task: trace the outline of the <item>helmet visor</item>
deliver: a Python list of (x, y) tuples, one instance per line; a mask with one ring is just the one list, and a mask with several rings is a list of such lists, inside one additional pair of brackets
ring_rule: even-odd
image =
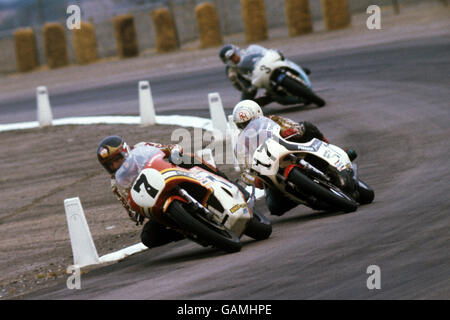
[(106, 164), (111, 171), (114, 172), (118, 170), (124, 161), (125, 159), (124, 153), (120, 152), (114, 155), (109, 158)]
[(236, 123), (236, 126), (240, 129), (242, 130), (243, 129), (249, 124), (250, 120), (248, 121), (243, 122), (239, 123)]

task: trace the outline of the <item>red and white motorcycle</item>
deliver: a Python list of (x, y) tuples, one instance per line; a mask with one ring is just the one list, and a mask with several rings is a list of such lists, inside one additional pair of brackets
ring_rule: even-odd
[(270, 236), (272, 228), (269, 220), (262, 215), (252, 210), (238, 187), (227, 180), (197, 166), (190, 169), (185, 169), (170, 163), (160, 149), (148, 145), (134, 148), (116, 174), (116, 179), (119, 185), (129, 191), (128, 197), (133, 208), (138, 211), (140, 207), (146, 217), (152, 217), (164, 225), (181, 233), (188, 238), (204, 246), (214, 246), (226, 252), (235, 252), (240, 250), (242, 246), (240, 238), (245, 234), (258, 240), (266, 239)]

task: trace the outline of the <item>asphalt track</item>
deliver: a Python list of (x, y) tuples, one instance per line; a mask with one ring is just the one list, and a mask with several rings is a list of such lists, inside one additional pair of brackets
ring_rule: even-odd
[[(324, 108), (304, 107), (281, 108), (274, 104), (268, 106), (265, 112), (282, 114), (296, 120), (306, 119), (316, 123), (332, 143), (345, 147), (352, 146), (359, 152), (357, 161), (361, 178), (376, 190), (375, 203), (360, 207), (354, 214), (318, 213), (303, 207), (296, 208), (281, 217), (270, 217), (273, 223), (273, 233), (269, 240), (259, 242), (243, 237), (244, 246), (239, 253), (226, 254), (211, 248), (204, 248), (186, 240), (143, 252), (118, 263), (82, 275), (81, 290), (68, 290), (63, 282), (57, 287), (43, 290), (27, 295), (28, 299), (309, 299), (450, 299), (450, 205), (449, 196), (450, 78), (450, 37), (440, 37), (401, 42), (303, 57), (300, 62), (312, 70), (311, 81), (328, 103)], [(150, 79), (158, 115), (171, 113), (209, 116), (206, 95), (215, 91), (220, 93), (226, 106), (232, 106), (239, 96), (226, 81), (223, 70), (215, 68), (207, 71)], [(69, 116), (77, 104), (76, 115), (113, 114), (137, 114), (136, 80), (122, 84), (51, 96), (55, 115)], [(7, 103), (1, 102), (2, 119), (21, 121), (29, 114), (34, 113), (34, 99), (24, 99)], [(378, 265), (381, 271), (381, 289), (369, 290), (367, 286), (367, 267)], [(120, 108), (125, 104), (135, 104), (135, 112)]]

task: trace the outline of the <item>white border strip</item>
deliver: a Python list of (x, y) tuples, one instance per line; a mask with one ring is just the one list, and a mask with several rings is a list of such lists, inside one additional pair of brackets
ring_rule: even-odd
[[(81, 125), (104, 124), (141, 124), (141, 120), (140, 116), (97, 116), (95, 117), (76, 117), (56, 119), (52, 121), (52, 126), (69, 125)], [(166, 125), (175, 125), (179, 126), (201, 128), (209, 131), (213, 130), (212, 121), (209, 119), (191, 116), (168, 115), (170, 116), (156, 116), (156, 120), (157, 124)], [(0, 124), (0, 132), (7, 131), (39, 128), (39, 121), (30, 121), (32, 122), (27, 122), (4, 124)]]

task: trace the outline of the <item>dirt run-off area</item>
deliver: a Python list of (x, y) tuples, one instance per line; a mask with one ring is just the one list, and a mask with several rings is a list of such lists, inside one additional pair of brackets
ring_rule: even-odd
[[(110, 187), (109, 176), (97, 161), (96, 152), (99, 141), (107, 135), (122, 135), (130, 145), (143, 141), (156, 141), (162, 143), (172, 143), (171, 134), (176, 127), (158, 125), (150, 127), (141, 127), (137, 125), (105, 125), (91, 126), (58, 126), (20, 131), (0, 132), (2, 144), (9, 150), (1, 155), (0, 170), (2, 174), (0, 180), (1, 191), (0, 200), (2, 204), (0, 215), (0, 257), (2, 272), (0, 278), (0, 295), (4, 298), (11, 298), (38, 288), (54, 284), (54, 279), (67, 279), (66, 268), (73, 263), (72, 253), (63, 200), (74, 197), (80, 198), (99, 256), (139, 243), (141, 226), (136, 226), (128, 217), (127, 213), (112, 193)], [(219, 167), (231, 177), (238, 177), (231, 165), (223, 165)]]
[[(0, 299), (16, 299), (22, 295), (67, 279), (66, 268), (73, 263), (73, 259), (63, 201), (68, 198), (79, 197), (99, 255), (106, 254), (140, 242), (140, 228), (130, 221), (125, 211), (110, 190), (109, 176), (96, 160), (97, 143), (105, 136), (115, 134), (123, 136), (130, 145), (142, 141), (153, 141), (161, 143), (171, 143), (171, 133), (178, 127), (157, 125), (150, 127), (141, 127), (137, 125), (103, 125), (73, 125), (0, 132), (0, 144), (3, 151), (0, 156), (0, 270)], [(11, 99), (23, 95), (25, 91), (32, 92), (45, 78), (47, 84), (60, 84), (59, 90), (63, 91), (68, 87), (92, 86), (92, 82), (111, 81), (111, 74), (121, 74), (121, 80), (137, 76), (129, 73), (149, 71), (156, 73), (161, 72), (180, 72), (190, 59), (197, 59), (194, 67), (203, 68), (218, 65), (217, 48), (202, 51), (182, 50), (156, 58), (140, 57), (133, 60), (105, 62), (89, 66), (78, 67), (74, 66), (54, 71), (40, 71), (24, 75), (12, 75), (0, 78), (0, 94)], [(433, 7), (430, 15), (421, 15), (428, 7), (406, 8), (398, 18), (388, 12), (383, 22), (383, 32), (369, 36), (364, 28), (366, 15), (361, 15), (352, 20), (352, 28), (329, 33), (320, 32), (305, 36), (302, 51), (306, 54), (345, 47), (400, 40), (417, 36), (424, 36), (428, 33), (449, 33), (441, 26), (448, 27), (448, 10), (440, 6)], [(300, 53), (298, 48), (287, 36), (260, 43), (265, 46), (280, 48), (287, 56)], [(218, 167), (232, 178), (238, 177), (230, 164)], [(74, 76), (66, 82), (68, 69)], [(244, 38), (240, 34), (236, 39)], [(161, 62), (156, 64), (154, 58)]]

